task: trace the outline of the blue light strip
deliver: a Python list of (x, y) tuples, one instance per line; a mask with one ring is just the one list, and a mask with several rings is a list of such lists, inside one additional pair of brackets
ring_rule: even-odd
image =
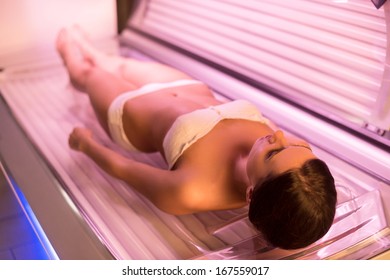
[(50, 242), (40, 224), (32, 210), (27, 200), (22, 192), (16, 183), (12, 178), (8, 177), (8, 178), (17, 197), (20, 202), (24, 212), (25, 212), (26, 216), (29, 221), (47, 256), (47, 258), (45, 259), (58, 260), (59, 258), (53, 247)]

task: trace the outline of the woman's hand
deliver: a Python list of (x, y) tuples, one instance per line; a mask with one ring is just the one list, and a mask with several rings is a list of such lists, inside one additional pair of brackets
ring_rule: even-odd
[(91, 139), (92, 139), (92, 132), (88, 129), (79, 127), (75, 127), (69, 137), (69, 146), (73, 149), (78, 151), (82, 151), (82, 150), (85, 146), (86, 142)]

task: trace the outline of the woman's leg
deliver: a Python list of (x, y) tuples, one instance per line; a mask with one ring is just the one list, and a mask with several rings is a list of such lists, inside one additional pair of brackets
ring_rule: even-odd
[(105, 54), (94, 48), (84, 31), (79, 27), (75, 26), (70, 29), (69, 32), (85, 57), (99, 67), (121, 78), (123, 78), (132, 84), (138, 87), (151, 83), (168, 82), (185, 79), (192, 79), (190, 76), (178, 70), (163, 64), (152, 62), (147, 62), (129, 58), (125, 58), (118, 56), (112, 56)]
[(112, 73), (108, 72), (96, 65), (89, 59), (83, 55), (78, 46), (66, 32), (61, 32), (57, 39), (57, 49), (63, 60), (68, 71), (71, 82), (76, 88), (88, 94), (91, 104), (100, 123), (107, 133), (109, 134), (107, 119), (107, 115), (108, 109), (114, 99), (119, 95), (127, 91), (133, 90), (137, 88), (136, 86), (119, 77)]
[(85, 88), (90, 100), (90, 102), (96, 114), (100, 124), (105, 130), (110, 137), (108, 125), (108, 110), (111, 104), (115, 98), (124, 93), (138, 88), (112, 74), (103, 70), (98, 67), (93, 67), (89, 72), (86, 79)]

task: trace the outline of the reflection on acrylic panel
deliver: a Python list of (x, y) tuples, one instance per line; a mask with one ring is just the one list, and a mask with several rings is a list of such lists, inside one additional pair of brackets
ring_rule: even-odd
[(196, 259), (361, 259), (372, 257), (375, 252), (382, 250), (390, 245), (390, 229), (387, 224), (383, 210), (381, 200), (380, 193), (376, 191), (369, 192), (357, 197), (352, 193), (348, 187), (339, 185), (337, 188), (341, 201), (338, 205), (334, 222), (328, 233), (320, 240), (307, 248), (289, 251), (268, 246), (259, 234), (215, 251), (210, 251), (204, 248), (196, 247), (202, 253)]

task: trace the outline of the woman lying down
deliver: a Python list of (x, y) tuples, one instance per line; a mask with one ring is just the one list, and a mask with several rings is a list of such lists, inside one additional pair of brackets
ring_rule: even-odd
[(177, 70), (162, 64), (138, 61), (133, 59), (109, 56), (96, 50), (80, 28), (74, 27), (60, 31), (57, 40), (57, 49), (68, 71), (73, 86), (88, 94), (92, 106), (101, 125), (114, 142), (129, 150), (135, 150), (147, 153), (160, 152), (169, 166), (168, 170), (156, 168), (123, 156), (97, 142), (89, 129), (76, 127), (69, 137), (70, 147), (87, 155), (101, 168), (112, 176), (122, 180), (142, 194), (163, 211), (177, 215), (206, 211), (238, 208), (249, 205), (248, 217), (253, 226), (259, 230), (270, 245), (286, 249), (306, 247), (326, 234), (333, 222), (336, 204), (336, 192), (333, 178), (326, 164), (313, 154), (309, 144), (304, 140), (285, 135), (282, 131), (273, 129), (269, 122), (254, 105), (245, 100), (225, 102), (216, 99), (206, 85)]

